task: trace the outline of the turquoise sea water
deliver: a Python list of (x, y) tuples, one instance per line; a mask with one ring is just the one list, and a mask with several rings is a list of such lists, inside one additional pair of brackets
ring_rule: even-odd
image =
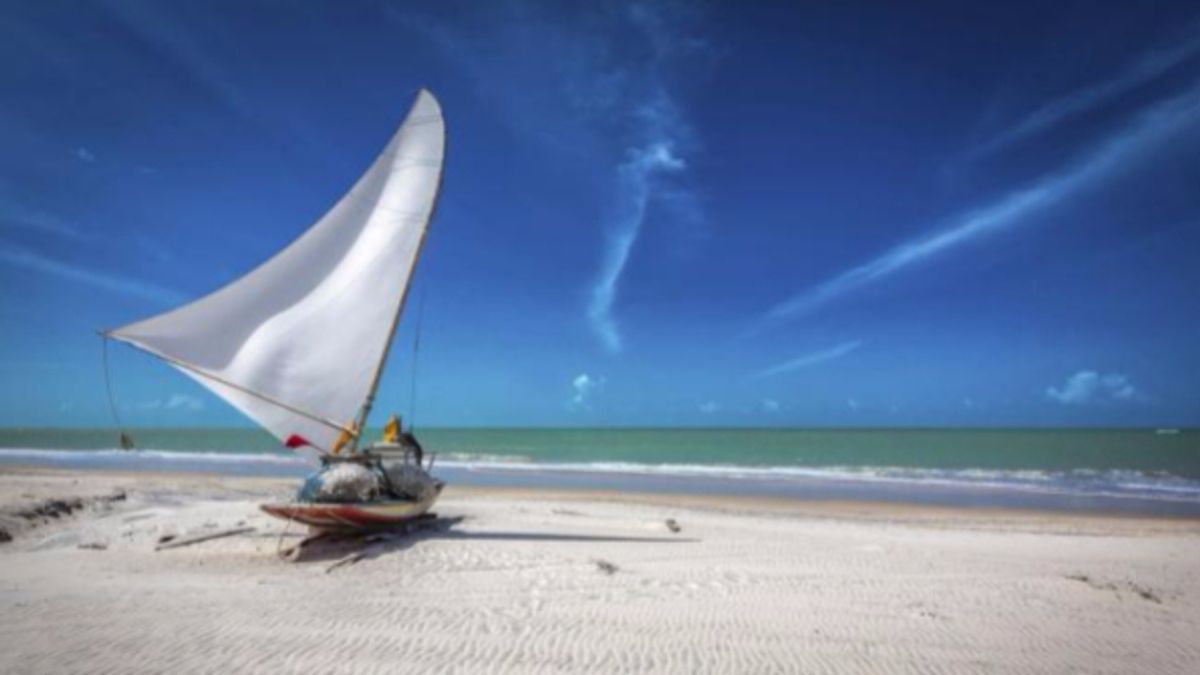
[[(1073, 430), (837, 429), (685, 429), (421, 429), (418, 434), (425, 446), (450, 460), (588, 464), (603, 463), (659, 464), (760, 467), (895, 467), (937, 469), (985, 469), (1042, 471), (1099, 470), (1126, 470), (1200, 480), (1200, 430), (1104, 429)], [(255, 453), (287, 453), (273, 437), (258, 429), (165, 429), (135, 429), (131, 432), (140, 449), (180, 452)], [(102, 450), (116, 447), (116, 433), (110, 429), (9, 429), (0, 429), (0, 448), (29, 448), (75, 450)]]
[[(803, 494), (842, 498), (848, 496), (829, 487), (852, 489), (854, 499), (953, 493), (1022, 495), (1017, 504), (1037, 495), (1060, 497), (1085, 508), (1104, 500), (1103, 509), (1143, 501), (1166, 506), (1139, 510), (1200, 511), (1200, 430), (1106, 429), (1001, 430), (979, 429), (420, 429), (418, 434), (427, 449), (437, 454), (438, 467), (461, 481), (494, 484), (543, 484), (707, 491)], [(131, 431), (140, 451), (130, 454), (115, 449), (116, 433), (110, 429), (0, 429), (0, 463), (168, 469), (299, 475), (308, 468), (266, 433), (256, 429), (144, 429)]]

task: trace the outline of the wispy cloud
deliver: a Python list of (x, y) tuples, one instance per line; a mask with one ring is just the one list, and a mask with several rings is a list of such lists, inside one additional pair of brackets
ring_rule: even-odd
[(757, 378), (771, 377), (788, 372), (841, 358), (856, 350), (864, 343), (860, 340), (855, 340), (842, 343), (832, 347), (807, 354), (765, 369), (756, 374)]
[(1144, 400), (1144, 396), (1135, 387), (1126, 375), (1113, 373), (1105, 374), (1090, 370), (1083, 370), (1071, 375), (1062, 386), (1048, 386), (1044, 394), (1050, 399), (1066, 405), (1081, 405), (1107, 401), (1130, 402)]
[[(327, 165), (335, 164), (335, 152), (330, 148), (317, 146), (322, 136), (306, 126), (302, 117), (279, 111), (268, 114), (254, 99), (251, 89), (242, 86), (238, 73), (245, 66), (238, 62), (238, 52), (212, 38), (220, 33), (204, 30), (193, 15), (170, 3), (151, 3), (143, 5), (130, 5), (119, 3), (102, 3), (109, 17), (151, 48), (166, 67), (175, 69), (181, 81), (199, 88), (230, 113), (276, 144), (278, 151), (292, 155), (303, 153)], [(81, 161), (95, 161), (94, 153), (81, 146), (76, 154)]]
[(36, 232), (78, 242), (88, 242), (90, 247), (105, 246), (127, 253), (130, 246), (135, 247), (156, 263), (163, 264), (173, 261), (173, 255), (169, 250), (143, 234), (134, 234), (130, 236), (123, 236), (109, 232), (103, 237), (93, 234), (84, 227), (70, 221), (64, 217), (48, 211), (27, 207), (16, 199), (0, 194), (0, 229), (17, 229)]
[(34, 208), (29, 208), (13, 198), (6, 195), (0, 195), (0, 227), (31, 230), (70, 239), (82, 240), (92, 238), (63, 218), (52, 213)]
[(940, 254), (989, 234), (1015, 226), (1025, 219), (1060, 203), (1081, 189), (1097, 182), (1138, 155), (1200, 122), (1200, 87), (1195, 87), (1186, 93), (1153, 106), (1128, 127), (1097, 145), (1084, 159), (1067, 170), (1009, 194), (997, 201), (952, 219), (948, 227), (898, 245), (866, 263), (854, 267), (803, 291), (772, 308), (766, 316), (767, 324), (804, 315), (865, 286), (881, 281), (907, 269), (926, 263)]
[(721, 411), (721, 405), (717, 402), (709, 399), (698, 406), (698, 410), (705, 415), (711, 415)]
[(204, 409), (204, 404), (203, 400), (191, 395), (175, 393), (164, 404), (165, 409), (175, 410), (198, 411)]
[(47, 257), (17, 246), (0, 243), (0, 261), (21, 268), (129, 296), (145, 299), (164, 304), (178, 304), (186, 298), (182, 294), (164, 287), (139, 280), (89, 269)]
[(612, 352), (620, 351), (622, 343), (617, 323), (612, 311), (620, 279), (625, 269), (632, 249), (639, 236), (645, 217), (647, 205), (652, 193), (652, 179), (656, 174), (681, 170), (686, 166), (683, 160), (675, 155), (668, 140), (660, 139), (653, 145), (633, 150), (629, 159), (619, 169), (619, 196), (620, 210), (609, 224), (606, 235), (606, 247), (599, 274), (591, 289), (591, 298), (587, 313), (594, 331), (606, 348)]
[(39, 361), (25, 359), (18, 361), (8, 361), (0, 362), (0, 371), (23, 371), (64, 370), (76, 367), (73, 364), (62, 361)]
[(138, 410), (168, 410), (190, 412), (196, 412), (204, 409), (204, 400), (191, 395), (179, 393), (175, 393), (166, 399), (153, 399), (141, 402), (135, 405)]
[(767, 413), (778, 413), (781, 409), (781, 404), (776, 400), (768, 398), (764, 398), (761, 402), (762, 410)]
[(1200, 53), (1200, 34), (1193, 31), (1193, 35), (1187, 40), (1177, 44), (1150, 52), (1109, 79), (1068, 93), (1052, 100), (1037, 108), (975, 149), (974, 155), (985, 155), (994, 153), (1014, 143), (1047, 131), (1060, 124), (1110, 102), (1158, 78), (1177, 66)]
[(488, 2), (471, 18), (487, 25), (485, 30), (464, 30), (462, 16), (450, 21), (435, 11), (388, 10), (388, 19), (429, 39), (452, 63), (477, 82), (480, 95), (494, 107), (496, 116), (531, 141), (571, 156), (574, 163), (584, 156), (614, 176), (613, 208), (598, 224), (604, 233), (596, 272), (588, 278), (582, 316), (603, 348), (614, 353), (622, 350), (622, 331), (614, 311), (619, 298), (627, 292), (622, 282), (652, 206), (657, 205), (690, 236), (705, 219), (698, 199), (681, 184), (692, 139), (690, 127), (672, 92), (680, 66), (697, 63), (709, 52), (706, 44), (688, 33), (694, 9), (683, 3), (635, 3), (616, 6)]
[[(663, 62), (694, 51), (702, 44), (698, 41), (681, 35), (669, 27), (674, 23), (663, 16), (661, 6), (633, 5), (629, 12), (630, 21), (652, 48), (655, 62), (631, 72), (640, 72), (644, 80), (638, 90), (646, 92), (641, 99), (632, 101), (633, 136), (639, 141), (627, 150), (625, 160), (618, 168), (617, 208), (606, 225), (606, 241), (599, 271), (591, 287), (587, 316), (594, 333), (608, 351), (615, 353), (622, 349), (622, 336), (613, 310), (624, 271), (645, 223), (648, 203), (656, 196), (657, 179), (660, 175), (681, 172), (688, 165), (680, 154), (680, 147), (690, 131), (676, 102), (669, 93), (666, 79), (661, 72)], [(694, 210), (697, 202), (684, 190), (674, 188), (671, 200), (689, 203)]]
[(93, 152), (85, 147), (81, 146), (75, 149), (75, 156), (81, 161), (88, 163), (92, 163), (96, 162), (97, 158)]

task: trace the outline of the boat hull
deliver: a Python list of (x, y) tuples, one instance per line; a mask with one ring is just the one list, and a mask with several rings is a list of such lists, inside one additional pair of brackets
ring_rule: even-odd
[(402, 500), (350, 503), (323, 503), (309, 502), (285, 504), (263, 504), (259, 507), (266, 513), (279, 518), (304, 524), (319, 530), (331, 532), (346, 532), (387, 529), (405, 524), (426, 514), (440, 494), (441, 485), (426, 499), (418, 501)]

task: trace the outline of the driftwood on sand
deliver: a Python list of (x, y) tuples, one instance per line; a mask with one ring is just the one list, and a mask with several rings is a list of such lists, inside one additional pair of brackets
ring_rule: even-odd
[(164, 550), (184, 547), (216, 539), (248, 533), (254, 531), (256, 527), (241, 527), (237, 528), (193, 536), (180, 539), (173, 539), (159, 544), (155, 547), (155, 551), (160, 551)]

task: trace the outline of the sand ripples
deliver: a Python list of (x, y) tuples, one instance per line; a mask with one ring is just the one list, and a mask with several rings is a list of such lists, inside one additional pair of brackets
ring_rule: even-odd
[[(751, 516), (602, 502), (529, 504), (507, 498), (448, 498), (439, 508), (468, 518), (454, 530), (398, 543), (358, 563), (326, 574), (326, 562), (287, 564), (273, 555), (280, 524), (256, 513), (250, 501), (211, 501), (172, 506), (136, 500), (107, 518), (65, 523), (36, 540), (19, 541), (0, 551), (0, 670), (7, 672), (604, 672), (949, 672), (1187, 672), (1200, 661), (1197, 584), (1185, 561), (1200, 553), (1196, 534), (1083, 536), (904, 524)], [(164, 533), (239, 522), (259, 527), (259, 534), (153, 554), (153, 541)], [(71, 542), (103, 539), (107, 550), (81, 550)], [(666, 517), (675, 517), (685, 529), (673, 535), (661, 525)], [(1162, 602), (1149, 602), (1132, 589), (1152, 587)], [(599, 569), (596, 560), (612, 562), (611, 574)]]

